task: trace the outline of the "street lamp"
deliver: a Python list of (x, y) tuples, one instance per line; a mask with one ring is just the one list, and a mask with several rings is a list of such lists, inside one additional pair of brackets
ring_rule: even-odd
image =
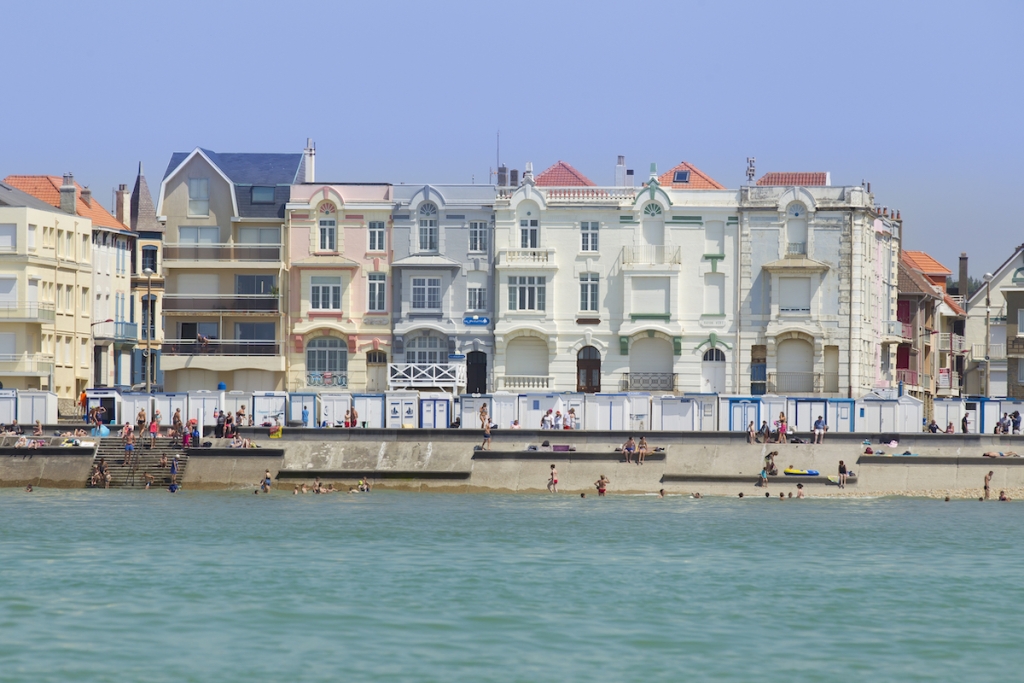
[(985, 375), (984, 388), (985, 390), (983, 395), (987, 397), (990, 393), (990, 360), (991, 324), (990, 307), (991, 303), (990, 294), (990, 287), (993, 277), (991, 273), (985, 273), (983, 277), (986, 289), (985, 310), (986, 315), (985, 322), (986, 326), (985, 345)]
[(151, 392), (152, 353), (151, 344), (152, 330), (154, 326), (152, 318), (155, 311), (155, 306), (153, 306), (151, 291), (153, 274), (155, 274), (153, 270), (149, 268), (144, 268), (143, 273), (147, 278), (147, 295), (144, 307), (145, 314), (146, 352), (146, 362), (145, 366), (146, 378), (146, 392), (148, 396)]

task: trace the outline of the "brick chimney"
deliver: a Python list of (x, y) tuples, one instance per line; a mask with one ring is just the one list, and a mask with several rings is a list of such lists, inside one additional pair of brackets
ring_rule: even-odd
[(81, 198), (86, 205), (91, 207), (91, 191), (89, 187), (84, 187), (81, 191)]
[(115, 218), (120, 222), (129, 226), (130, 218), (130, 208), (131, 194), (127, 188), (127, 184), (120, 184), (115, 192)]
[(60, 209), (63, 211), (72, 215), (77, 215), (76, 196), (76, 189), (74, 181), (73, 174), (68, 173), (63, 176), (63, 183), (60, 189)]
[(958, 295), (962, 296), (966, 298), (968, 294), (969, 275), (968, 274), (968, 257), (966, 252), (962, 252), (959, 259), (959, 272)]

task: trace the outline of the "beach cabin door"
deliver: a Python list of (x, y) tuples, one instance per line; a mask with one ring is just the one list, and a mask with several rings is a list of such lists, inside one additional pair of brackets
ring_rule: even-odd
[(755, 429), (760, 428), (758, 410), (759, 404), (752, 401), (740, 401), (732, 404), (731, 409), (731, 431), (745, 431), (749, 423), (753, 421)]

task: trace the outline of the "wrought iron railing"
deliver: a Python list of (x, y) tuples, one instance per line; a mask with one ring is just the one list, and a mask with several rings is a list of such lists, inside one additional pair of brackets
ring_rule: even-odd
[(681, 247), (677, 246), (653, 245), (636, 245), (622, 247), (621, 260), (624, 265), (650, 265), (681, 264)]
[(163, 297), (163, 311), (168, 312), (184, 311), (193, 312), (255, 312), (278, 313), (280, 297), (272, 295), (245, 295), (227, 294), (211, 296), (181, 295), (169, 294)]
[(221, 243), (172, 243), (164, 245), (163, 256), (163, 261), (246, 261), (257, 262), (268, 261), (273, 262), (281, 260), (281, 245)]
[(897, 368), (896, 373), (896, 378), (897, 382), (913, 386), (918, 386), (919, 379), (919, 375), (918, 371), (909, 369), (901, 369)]
[(322, 387), (347, 387), (347, 373), (343, 372), (306, 372), (306, 382), (307, 386)]
[(253, 340), (211, 340), (203, 342), (193, 339), (165, 340), (161, 345), (161, 350), (164, 355), (172, 356), (189, 355), (220, 355), (243, 356), (273, 356), (280, 355), (281, 345), (275, 341)]
[(629, 391), (666, 391), (670, 392), (675, 391), (676, 383), (676, 374), (672, 373), (644, 372), (630, 372), (628, 373), (623, 373), (623, 389)]

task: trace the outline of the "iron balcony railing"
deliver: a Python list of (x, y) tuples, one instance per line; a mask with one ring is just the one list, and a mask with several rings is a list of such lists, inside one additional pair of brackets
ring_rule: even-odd
[(516, 390), (529, 390), (538, 389), (543, 390), (550, 389), (554, 384), (552, 376), (545, 376), (500, 375), (496, 378), (499, 389)]
[(266, 340), (212, 340), (201, 342), (194, 339), (180, 339), (176, 340), (165, 340), (161, 345), (161, 352), (165, 355), (171, 356), (192, 355), (257, 356), (275, 356), (281, 354), (281, 345), (278, 341)]
[(681, 264), (681, 247), (677, 246), (653, 245), (624, 246), (621, 255), (621, 262), (625, 265), (652, 265)]
[(788, 242), (787, 245), (786, 255), (792, 256), (807, 255), (807, 242)]
[(55, 318), (55, 304), (24, 301), (13, 301), (11, 302), (0, 302), (0, 320), (13, 321), (17, 320), (24, 321), (53, 322)]
[(224, 243), (172, 243), (164, 246), (163, 255), (163, 261), (224, 261), (275, 262), (281, 260), (282, 245)]
[(228, 294), (209, 296), (170, 294), (163, 297), (163, 312), (235, 312), (276, 313), (280, 312), (279, 297), (274, 295), (250, 295)]
[(818, 372), (768, 372), (767, 389), (768, 393), (788, 394), (833, 393), (839, 393), (839, 372), (826, 373)]
[(629, 391), (664, 391), (671, 392), (675, 391), (677, 374), (671, 373), (645, 372), (630, 372), (628, 373), (623, 373), (623, 389)]
[(389, 366), (389, 386), (393, 388), (406, 387), (442, 387), (465, 386), (466, 382), (466, 366), (462, 364), (432, 364), (410, 363), (393, 363)]
[(307, 386), (318, 387), (347, 387), (347, 372), (336, 372), (327, 371), (323, 372), (306, 372), (306, 382)]
[(919, 375), (918, 371), (909, 369), (903, 369), (897, 368), (896, 373), (896, 378), (897, 382), (907, 385), (918, 386), (919, 380)]

